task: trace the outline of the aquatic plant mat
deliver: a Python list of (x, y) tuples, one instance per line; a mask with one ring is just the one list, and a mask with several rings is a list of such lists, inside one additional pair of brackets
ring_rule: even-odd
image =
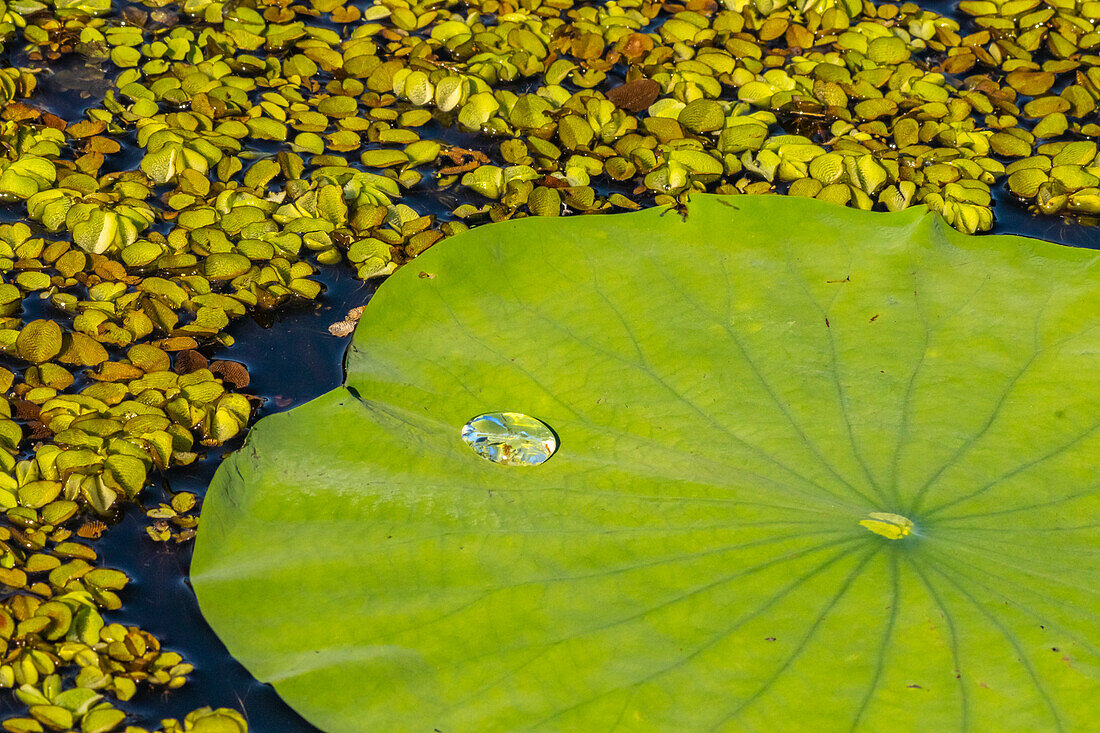
[[(1096, 254), (1023, 238), (962, 236), (925, 210), (879, 215), (796, 198), (696, 195), (682, 216), (665, 210), (557, 221), (535, 218), (478, 228), (438, 245), (385, 282), (364, 312), (348, 355), (346, 385), (304, 406), (261, 420), (219, 470), (206, 499), (191, 575), (202, 609), (233, 655), (324, 731), (419, 730), (791, 730), (1089, 730), (1100, 685), (1097, 616), (1100, 606), (1100, 417), (1100, 327), (1089, 321), (1100, 308), (1100, 268)], [(493, 410), (535, 416), (557, 434), (558, 452), (540, 465), (511, 465), (471, 450), (460, 434), (467, 420)]]
[[(377, 0), (0, 0), (0, 690), (0, 725), (7, 733), (184, 731), (305, 733), (311, 728), (226, 655), (203, 624), (184, 580), (207, 481), (224, 453), (239, 447), (254, 419), (336, 386), (305, 365), (335, 369), (341, 339), (349, 339), (373, 285), (363, 284), (354, 301), (338, 300), (351, 278), (379, 281), (417, 258), (452, 235), (498, 221), (674, 207), (673, 221), (694, 194), (778, 194), (887, 213), (924, 205), (960, 232), (1027, 233), (1079, 246), (1100, 246), (1100, 123), (1100, 3), (1063, 0), (964, 0), (947, 16), (941, 3), (877, 3), (854, 0)], [(462, 416), (457, 428), (482, 455), (517, 464), (550, 460), (533, 471), (552, 475), (582, 448), (557, 418), (540, 428), (538, 406), (485, 404)], [(861, 506), (860, 537), (914, 545), (927, 528), (897, 508)], [(314, 317), (304, 331), (332, 345), (325, 359), (311, 361), (312, 345), (289, 342), (287, 320)], [(975, 375), (1002, 357), (998, 344), (971, 341)], [(966, 686), (966, 711), (998, 687), (994, 678)], [(780, 288), (784, 271), (759, 273), (745, 293)], [(399, 330), (429, 306), (411, 299), (390, 325)], [(989, 310), (972, 327), (1009, 327), (1008, 310)], [(1071, 369), (1050, 377), (1050, 390), (1074, 387), (1084, 373)], [(867, 265), (890, 255), (889, 242), (865, 241)], [(552, 292), (529, 280), (526, 289), (569, 301), (585, 284)], [(1004, 709), (1035, 709), (1031, 698), (1012, 689)], [(339, 624), (316, 637), (324, 648), (339, 644)], [(881, 728), (869, 701), (859, 726)], [(807, 406), (779, 393), (796, 421)], [(1056, 689), (1037, 662), (1028, 662), (1045, 689)], [(246, 335), (275, 322), (281, 325), (244, 344)], [(703, 259), (710, 242), (680, 254)], [(685, 360), (693, 354), (671, 340), (669, 349)], [(588, 378), (584, 362), (561, 368)], [(1053, 706), (1068, 731), (1075, 718)], [(868, 471), (883, 457), (867, 448)], [(777, 635), (771, 655), (792, 642)]]

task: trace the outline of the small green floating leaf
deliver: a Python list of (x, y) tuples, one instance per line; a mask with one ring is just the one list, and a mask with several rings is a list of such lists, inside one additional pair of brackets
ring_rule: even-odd
[(179, 156), (179, 149), (174, 146), (168, 145), (155, 152), (147, 154), (142, 160), (140, 164), (141, 169), (157, 184), (165, 184), (177, 174), (177, 160)]
[[(1092, 730), (1100, 687), (1100, 562), (1100, 416), (1100, 329), (1081, 327), (1100, 310), (1100, 262), (1093, 253), (1017, 237), (967, 237), (924, 208), (880, 215), (792, 197), (693, 196), (682, 215), (657, 209), (597, 217), (531, 217), (473, 229), (439, 243), (383, 284), (362, 315), (347, 361), (347, 387), (257, 423), (243, 449), (222, 464), (205, 499), (191, 574), (203, 613), (234, 655), (316, 726), (332, 733), (372, 730), (796, 730), (833, 731)], [(505, 469), (477, 459), (456, 435), (460, 426), (492, 405), (517, 407), (551, 425), (562, 443), (552, 459), (535, 470)]]
[(21, 358), (34, 363), (39, 364), (49, 361), (58, 355), (62, 348), (63, 334), (59, 325), (55, 322), (50, 320), (38, 319), (27, 324), (19, 334), (16, 341), (16, 352)]
[(56, 169), (53, 162), (36, 156), (28, 155), (19, 158), (6, 167), (0, 175), (0, 193), (7, 194), (22, 199), (26, 199), (43, 190), (49, 188), (56, 178)]
[(108, 733), (113, 730), (125, 720), (126, 714), (122, 711), (108, 707), (90, 710), (82, 720), (82, 733)]

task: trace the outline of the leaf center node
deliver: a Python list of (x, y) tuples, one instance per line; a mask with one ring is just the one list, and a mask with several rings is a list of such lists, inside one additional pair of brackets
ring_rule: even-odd
[(911, 534), (915, 524), (909, 519), (898, 514), (879, 512), (870, 512), (867, 519), (861, 520), (859, 524), (874, 533), (893, 540), (901, 539)]

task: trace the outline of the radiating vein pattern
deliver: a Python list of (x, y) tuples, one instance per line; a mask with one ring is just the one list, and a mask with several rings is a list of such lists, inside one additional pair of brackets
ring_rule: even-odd
[[(1100, 690), (1100, 347), (1100, 281), (1095, 254), (1017, 238), (959, 236), (930, 213), (869, 214), (787, 197), (694, 197), (685, 220), (657, 213), (516, 221), (482, 227), (438, 245), (382, 286), (362, 318), (347, 365), (347, 388), (259, 423), (245, 449), (225, 462), (209, 492), (192, 568), (202, 610), (234, 655), (325, 731), (868, 731), (1093, 731)], [(456, 437), (469, 417), (507, 410), (538, 417), (561, 442), (553, 458), (534, 470), (482, 461)]]

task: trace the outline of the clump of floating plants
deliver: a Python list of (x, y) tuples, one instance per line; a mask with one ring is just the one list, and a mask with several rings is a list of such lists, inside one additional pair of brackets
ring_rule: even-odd
[[(890, 212), (923, 203), (964, 233), (991, 229), (997, 190), (1038, 214), (1090, 218), (1100, 213), (1099, 125), (1092, 121), (1100, 93), (1100, 3), (1069, 0), (963, 0), (958, 21), (917, 6), (848, 0), (726, 0), (573, 2), (569, 0), (387, 0), (364, 7), (341, 0), (142, 1), (117, 7), (106, 0), (17, 0), (0, 3), (0, 201), (0, 390), (0, 685), (14, 689), (28, 713), (2, 723), (6, 731), (113, 731), (126, 724), (123, 702), (143, 686), (177, 687), (185, 683), (189, 665), (144, 631), (110, 622), (128, 578), (100, 564), (91, 543), (158, 473), (192, 462), (244, 432), (257, 405), (226, 329), (235, 318), (319, 297), (318, 268), (347, 263), (364, 279), (385, 276), (444, 237), (487, 221), (683, 204), (692, 192), (789, 194)], [(193, 536), (198, 497), (182, 493), (148, 511), (150, 540), (183, 543)], [(205, 710), (162, 726), (164, 731), (245, 729), (237, 713)]]

